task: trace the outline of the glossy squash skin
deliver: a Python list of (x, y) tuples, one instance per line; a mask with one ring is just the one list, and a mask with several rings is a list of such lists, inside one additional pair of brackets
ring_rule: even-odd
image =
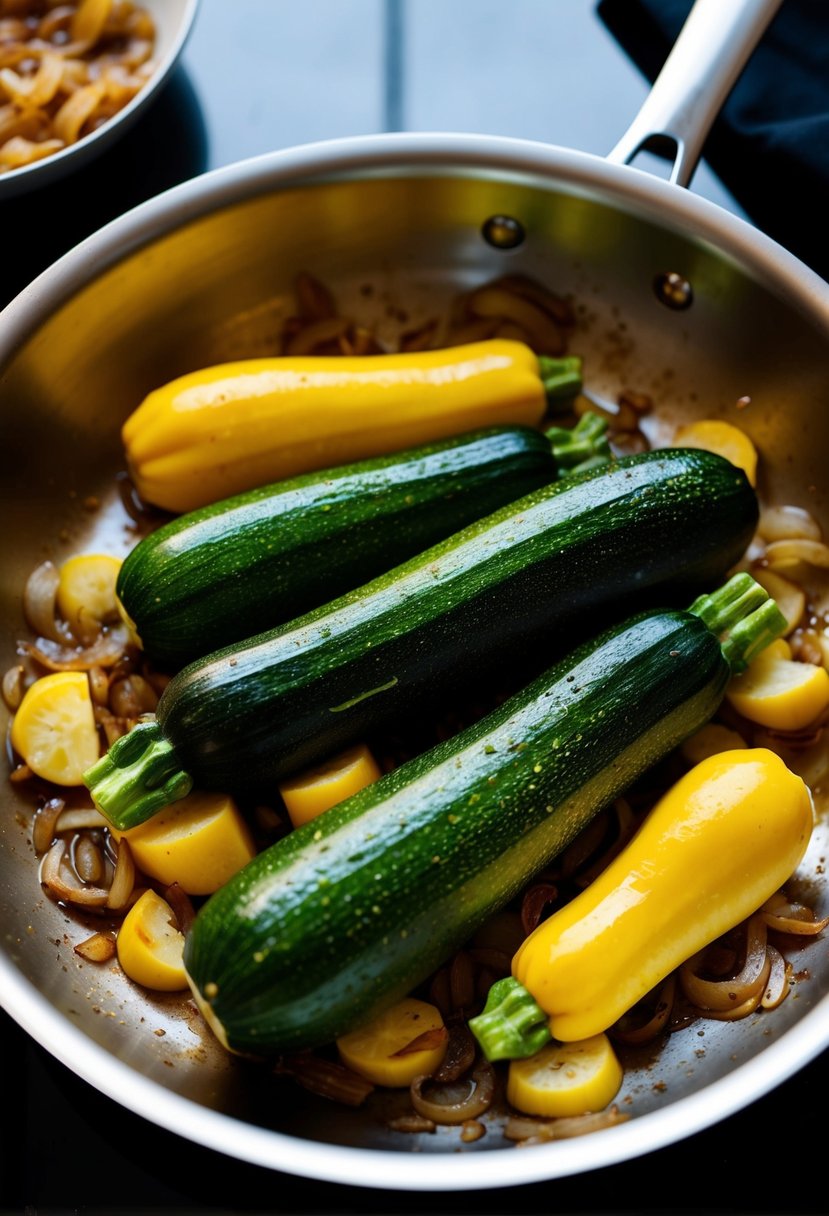
[(269, 790), (282, 776), (313, 765), (421, 705), (459, 701), (469, 686), (523, 669), (536, 673), (566, 650), (587, 623), (619, 621), (634, 604), (687, 602), (691, 593), (714, 586), (744, 552), (757, 522), (757, 500), (743, 473), (720, 457), (702, 451), (664, 450), (619, 460), (615, 464), (549, 485), (481, 520), (371, 582), (283, 626), (190, 664), (169, 683), (157, 707), (157, 729), (198, 786), (228, 790)]
[(152, 661), (172, 672), (204, 654), (280, 624), (342, 594), (411, 557), (459, 529), (555, 479), (556, 466), (549, 442), (541, 432), (529, 427), (497, 427), (390, 455), (300, 476), (227, 499), (176, 518), (148, 535), (126, 556), (116, 585), (120, 603)]

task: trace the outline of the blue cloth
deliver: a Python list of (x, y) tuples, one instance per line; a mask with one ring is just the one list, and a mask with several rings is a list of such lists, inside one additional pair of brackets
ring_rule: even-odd
[[(753, 223), (821, 275), (829, 280), (829, 4), (826, 0), (785, 0), (728, 97), (705, 143), (704, 158)], [(691, 8), (691, 0), (599, 0), (597, 14), (619, 44), (649, 80), (654, 81)]]

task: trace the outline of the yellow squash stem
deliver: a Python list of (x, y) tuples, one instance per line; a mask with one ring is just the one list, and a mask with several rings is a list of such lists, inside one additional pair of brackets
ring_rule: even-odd
[(489, 1058), (533, 1054), (550, 1036), (563, 1042), (586, 1039), (605, 1031), (682, 962), (744, 920), (790, 878), (806, 850), (815, 820), (811, 796), (807, 786), (771, 751), (756, 747), (715, 754), (688, 771), (654, 807), (633, 839), (587, 889), (537, 927), (514, 955), (511, 977), (497, 995), (518, 1010), (523, 1023), (517, 1034), (508, 1014), (491, 1004), (470, 1024)]
[(580, 363), (577, 356), (558, 360), (541, 358), (522, 342), (494, 339), (443, 350), (351, 357), (315, 356), (249, 360), (210, 367), (187, 374), (151, 392), (123, 424), (122, 437), (132, 478), (141, 498), (175, 512), (183, 512), (290, 476), (384, 454), (495, 424), (539, 425), (546, 411), (548, 396), (579, 391)]

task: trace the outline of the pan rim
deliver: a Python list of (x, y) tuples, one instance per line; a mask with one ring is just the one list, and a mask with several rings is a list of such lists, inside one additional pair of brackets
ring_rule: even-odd
[[(108, 1098), (159, 1127), (232, 1159), (314, 1180), (387, 1191), (426, 1192), (505, 1188), (568, 1177), (642, 1157), (715, 1126), (771, 1091), (818, 1056), (829, 1042), (825, 1012), (829, 999), (823, 998), (792, 1028), (732, 1072), (691, 1095), (593, 1135), (534, 1147), (532, 1153), (505, 1149), (471, 1153), (437, 1152), (428, 1154), (429, 1171), (423, 1169), (423, 1152), (360, 1148), (302, 1139), (211, 1109), (152, 1080), (103, 1048), (50, 1004), (47, 999), (0, 954), (0, 987), (3, 1009), (53, 1057)], [(44, 1021), (52, 1024), (48, 1043), (37, 1037)]]
[(367, 178), (392, 171), (398, 176), (462, 170), (467, 173), (496, 172), (541, 185), (545, 178), (568, 191), (639, 211), (648, 221), (710, 246), (716, 254), (729, 258), (829, 333), (829, 284), (775, 240), (717, 204), (633, 166), (616, 164), (602, 157), (565, 147), (506, 137), (444, 132), (406, 132), (341, 138), (299, 145), (232, 163), (200, 175), (144, 201), (93, 232), (45, 269), (0, 311), (0, 370), (23, 342), (57, 308), (104, 271), (159, 238), (214, 211), (275, 190), (325, 184), (357, 175)]

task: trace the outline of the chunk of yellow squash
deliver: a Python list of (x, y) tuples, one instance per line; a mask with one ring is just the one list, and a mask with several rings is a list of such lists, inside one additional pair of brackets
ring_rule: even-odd
[(794, 660), (777, 653), (769, 654), (761, 653), (741, 675), (733, 677), (729, 684), (726, 695), (728, 701), (737, 712), (750, 721), (775, 730), (796, 731), (809, 726), (829, 705), (829, 674), (822, 666)]
[(180, 991), (189, 987), (183, 964), (184, 936), (175, 926), (173, 912), (169, 904), (153, 891), (148, 889), (139, 898), (124, 918), (118, 933), (116, 943), (118, 960), (125, 974), (136, 983), (155, 991)]
[(87, 554), (73, 557), (64, 562), (60, 568), (57, 592), (57, 607), (62, 617), (66, 620), (75, 636), (82, 641), (94, 638), (100, 630), (102, 624), (118, 617), (118, 604), (116, 594), (116, 583), (121, 564), (118, 558), (104, 554)]
[(510, 1104), (525, 1114), (551, 1118), (577, 1116), (603, 1110), (618, 1093), (623, 1077), (623, 1070), (606, 1035), (601, 1033), (587, 1039), (565, 1043), (551, 1042), (532, 1057), (510, 1061), (507, 1084), (507, 1097)]
[(326, 810), (375, 781), (382, 775), (380, 768), (368, 747), (363, 743), (346, 750), (320, 765), (291, 777), (280, 784), (279, 791), (292, 823), (295, 828), (313, 819)]
[(68, 671), (48, 674), (36, 680), (26, 691), (12, 721), (11, 742), (14, 749), (37, 776), (60, 785), (77, 786), (82, 785), (83, 773), (99, 759), (100, 745), (87, 675), (83, 672)]
[(250, 830), (236, 803), (230, 796), (217, 792), (196, 791), (166, 808), (141, 825), (124, 832), (110, 829), (116, 838), (127, 837), (136, 864), (147, 876), (167, 885), (175, 883), (192, 896), (211, 894), (222, 886), (255, 855), (256, 849)]
[(435, 1006), (415, 998), (405, 998), (364, 1025), (338, 1039), (337, 1046), (342, 1062), (365, 1079), (377, 1085), (393, 1088), (407, 1087), (415, 1077), (433, 1073), (439, 1066), (445, 1053), (448, 1036), (442, 1036), (436, 1045), (408, 1052), (404, 1050), (424, 1033), (444, 1030), (443, 1018)]
[(752, 486), (756, 484), (758, 457), (756, 448), (746, 433), (727, 421), (716, 419), (703, 419), (680, 427), (676, 432), (673, 439), (674, 446), (698, 448), (716, 453), (743, 470)]

